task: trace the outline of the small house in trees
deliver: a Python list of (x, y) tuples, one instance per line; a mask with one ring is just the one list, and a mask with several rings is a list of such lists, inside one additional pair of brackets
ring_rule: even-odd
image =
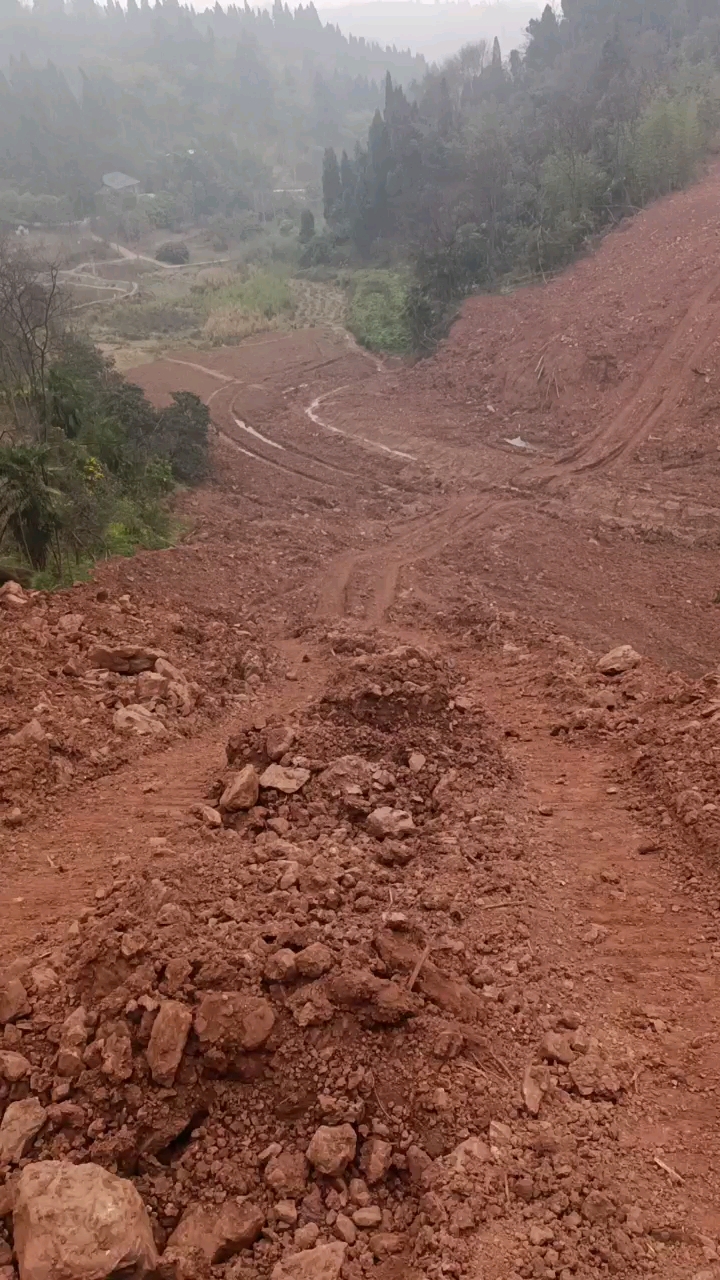
[(103, 185), (103, 190), (117, 194), (138, 194), (140, 187), (140, 180), (119, 171), (114, 171), (103, 175), (102, 181)]

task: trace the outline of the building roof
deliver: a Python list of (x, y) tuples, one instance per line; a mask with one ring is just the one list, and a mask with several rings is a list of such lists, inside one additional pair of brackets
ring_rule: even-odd
[(140, 185), (139, 180), (128, 175), (118, 171), (114, 171), (103, 175), (102, 181), (104, 187), (108, 188), (115, 191), (119, 191)]

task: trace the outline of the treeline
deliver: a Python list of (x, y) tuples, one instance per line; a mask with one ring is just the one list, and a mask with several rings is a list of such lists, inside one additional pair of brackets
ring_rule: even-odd
[(305, 264), (340, 261), (349, 251), (382, 264), (410, 258), (415, 272), (408, 294), (406, 319), (411, 343), (418, 349), (431, 345), (458, 300), (475, 290), (492, 287), (505, 276), (520, 279), (545, 275), (566, 262), (593, 235), (658, 196), (690, 182), (720, 127), (720, 14), (716, 0), (564, 0), (560, 17), (548, 5), (540, 18), (529, 23), (527, 48), (504, 59), (499, 44), (466, 47), (440, 70), (431, 70), (413, 95), (386, 76), (384, 111), (375, 113), (365, 146), (339, 153), (330, 147), (324, 157), (323, 192), (327, 229), (305, 246)]
[[(52, 221), (93, 212), (103, 173), (119, 170), (139, 179), (143, 190), (183, 194), (195, 215), (231, 213), (273, 189), (273, 168), (301, 186), (318, 176), (323, 147), (362, 135), (373, 110), (382, 102), (382, 82), (388, 69), (404, 85), (424, 73), (423, 59), (343, 36), (337, 27), (322, 23), (312, 2), (293, 11), (276, 0), (272, 11), (234, 5), (198, 12), (173, 0), (99, 4), (81, 0), (66, 8), (61, 0), (37, 0), (32, 10), (12, 0), (0, 0), (0, 191), (10, 189), (8, 219), (15, 209)], [(56, 197), (62, 204), (37, 206), (28, 197)]]
[(99, 555), (130, 552), (135, 546), (166, 546), (172, 533), (166, 500), (178, 483), (193, 485), (205, 478), (208, 470), (209, 412), (197, 397), (184, 391), (173, 395), (171, 406), (156, 411), (139, 388), (122, 377), (92, 344), (74, 335), (66, 324), (64, 303), (56, 268), (35, 262), (20, 249), (0, 243), (0, 561), (25, 564), (29, 572), (44, 573), (47, 584), (65, 580)]

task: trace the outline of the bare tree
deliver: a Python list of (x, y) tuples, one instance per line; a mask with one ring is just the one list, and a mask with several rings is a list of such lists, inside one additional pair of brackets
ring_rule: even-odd
[(60, 282), (60, 266), (57, 262), (43, 263), (35, 261), (23, 246), (16, 245), (7, 238), (0, 239), (0, 397), (6, 408), (12, 433), (21, 438), (45, 438), (48, 406), (48, 378), (53, 343), (59, 334), (65, 304)]

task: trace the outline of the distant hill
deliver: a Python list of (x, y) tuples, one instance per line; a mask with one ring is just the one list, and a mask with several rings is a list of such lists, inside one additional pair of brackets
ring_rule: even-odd
[(530, 0), (512, 0), (483, 4), (472, 4), (465, 0), (457, 2), (423, 3), (418, 0), (357, 0), (342, 6), (318, 4), (323, 21), (337, 24), (342, 32), (399, 48), (410, 48), (430, 61), (440, 61), (454, 54), (465, 44), (485, 39), (491, 44), (496, 35), (506, 56), (512, 48), (523, 48), (528, 21), (539, 17), (543, 6)]

